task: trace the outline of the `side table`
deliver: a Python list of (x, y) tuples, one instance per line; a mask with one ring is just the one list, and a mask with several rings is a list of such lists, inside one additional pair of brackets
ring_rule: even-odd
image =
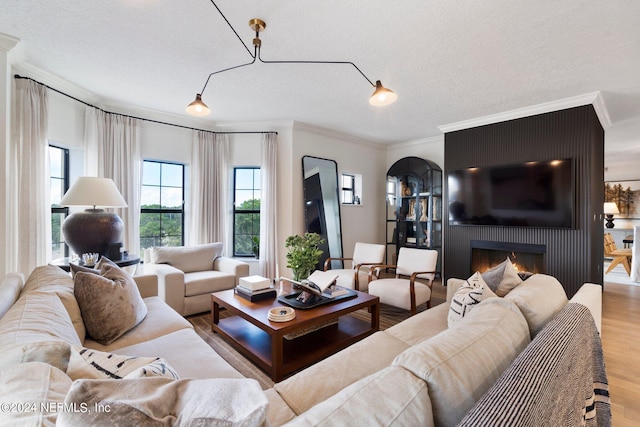
[[(135, 254), (129, 254), (127, 257), (120, 260), (111, 260), (120, 267), (137, 266), (141, 261), (139, 256)], [(70, 273), (70, 264), (73, 260), (69, 257), (55, 259), (48, 264), (52, 265), (57, 266)], [(79, 265), (84, 266), (84, 264), (80, 258), (74, 263)], [(135, 272), (135, 268), (131, 273), (133, 274)]]

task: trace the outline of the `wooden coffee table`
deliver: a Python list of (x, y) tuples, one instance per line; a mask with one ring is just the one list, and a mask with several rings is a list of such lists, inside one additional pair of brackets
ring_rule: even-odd
[[(279, 323), (268, 320), (268, 312), (271, 308), (286, 306), (275, 298), (257, 302), (251, 302), (234, 294), (233, 290), (211, 293), (212, 309), (212, 331), (216, 332), (238, 351), (268, 373), (275, 382), (282, 380), (285, 375), (307, 366), (329, 356), (379, 330), (380, 307), (378, 297), (359, 292), (355, 297), (334, 302), (310, 309), (295, 309), (296, 317), (291, 321)], [(365, 308), (369, 309), (371, 320), (367, 322), (347, 314)], [(292, 339), (286, 339), (285, 335), (294, 335), (329, 323), (329, 325)], [(282, 282), (279, 292), (286, 295), (292, 291), (288, 282)], [(223, 306), (233, 315), (220, 319), (220, 310)]]

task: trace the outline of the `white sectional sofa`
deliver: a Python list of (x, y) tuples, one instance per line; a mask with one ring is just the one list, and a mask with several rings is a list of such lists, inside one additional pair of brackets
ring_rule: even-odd
[[(535, 379), (553, 375), (570, 385), (570, 392), (584, 401), (584, 388), (596, 382), (605, 388), (607, 375), (599, 371), (601, 286), (585, 283), (569, 305), (562, 286), (553, 277), (535, 274), (502, 298), (492, 297), (481, 302), (466, 316), (448, 328), (449, 301), (463, 281), (449, 280), (447, 302), (410, 318), (386, 330), (381, 331), (261, 392), (255, 380), (245, 379), (196, 335), (189, 323), (156, 296), (156, 276), (136, 277), (148, 314), (140, 324), (106, 347), (85, 336), (80, 315), (73, 303), (73, 280), (50, 267), (42, 267), (38, 280), (29, 279), (25, 288), (21, 276), (6, 276), (0, 290), (0, 395), (24, 400), (47, 399), (58, 402), (78, 402), (79, 391), (88, 390), (96, 403), (119, 408), (119, 414), (55, 412), (35, 414), (16, 414), (25, 425), (52, 424), (56, 418), (65, 425), (116, 422), (116, 416), (165, 416), (168, 424), (184, 424), (201, 415), (205, 425), (289, 425), (446, 426), (459, 424), (479, 425), (472, 420), (482, 420), (482, 425), (497, 425), (516, 420), (515, 426), (533, 422), (544, 399), (517, 400), (529, 388), (528, 383), (520, 394), (506, 397), (499, 394), (524, 373), (535, 372)], [(181, 379), (160, 378), (82, 379), (65, 372), (63, 358), (50, 351), (36, 351), (53, 343), (114, 353), (114, 356), (160, 357)], [(586, 338), (584, 351), (595, 356), (583, 359), (594, 366), (574, 366), (588, 378), (582, 379), (568, 363), (564, 372), (536, 371), (529, 361), (530, 353), (553, 359), (554, 365), (563, 366), (563, 358), (571, 356), (570, 349), (558, 355), (559, 343), (547, 348), (546, 342), (555, 331), (561, 333), (564, 342), (576, 348), (575, 340)], [(602, 397), (589, 411), (553, 407), (547, 425), (587, 416), (587, 425), (609, 425), (608, 401)], [(527, 408), (496, 423), (495, 408), (485, 411), (485, 395), (499, 395), (501, 407)], [(50, 381), (38, 381), (25, 373), (47, 370)], [(169, 394), (166, 406), (156, 403)], [(554, 396), (554, 390), (546, 390), (545, 396)], [(123, 392), (129, 386), (135, 393)]]

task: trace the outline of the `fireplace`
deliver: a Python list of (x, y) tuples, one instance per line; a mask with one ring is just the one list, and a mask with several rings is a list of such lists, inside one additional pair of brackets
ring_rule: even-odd
[(501, 263), (508, 257), (511, 261), (516, 269), (520, 273), (545, 273), (545, 263), (546, 245), (517, 243), (480, 240), (471, 240), (471, 274), (477, 271), (483, 272)]

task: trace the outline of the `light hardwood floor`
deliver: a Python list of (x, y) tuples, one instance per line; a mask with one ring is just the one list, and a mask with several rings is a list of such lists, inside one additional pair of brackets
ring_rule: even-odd
[(610, 283), (605, 283), (603, 297), (602, 340), (610, 392), (612, 413), (612, 425), (615, 427), (640, 426), (640, 286), (625, 285)]

